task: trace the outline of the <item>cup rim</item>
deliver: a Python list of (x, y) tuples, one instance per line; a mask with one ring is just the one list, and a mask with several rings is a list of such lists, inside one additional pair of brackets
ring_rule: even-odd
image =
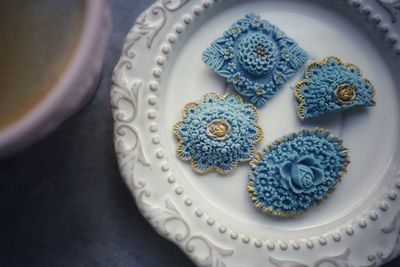
[[(76, 103), (66, 103), (65, 99), (68, 99), (72, 87), (80, 75), (84, 72), (87, 67), (87, 63), (91, 61), (93, 47), (99, 40), (100, 32), (108, 31), (108, 27), (101, 23), (105, 15), (109, 21), (109, 12), (107, 0), (85, 0), (85, 7), (83, 24), (77, 45), (71, 59), (53, 87), (49, 91), (33, 108), (16, 121), (7, 126), (2, 130), (0, 130), (0, 157), (15, 152), (32, 143), (53, 129), (57, 126), (77, 109), (76, 105), (80, 106), (82, 99), (86, 97), (87, 92), (77, 92), (80, 96), (75, 101)], [(105, 40), (109, 35), (103, 35)], [(85, 88), (84, 89), (89, 90), (92, 88)], [(60, 110), (58, 115), (56, 110)]]

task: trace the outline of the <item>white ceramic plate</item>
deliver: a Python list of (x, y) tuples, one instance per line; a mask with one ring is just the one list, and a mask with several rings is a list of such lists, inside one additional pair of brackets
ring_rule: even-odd
[[(319, 1), (279, 0), (261, 1), (159, 0), (142, 14), (127, 36), (122, 56), (115, 69), (111, 94), (115, 128), (115, 145), (122, 176), (133, 194), (142, 213), (159, 233), (174, 242), (199, 266), (276, 266), (280, 267), (309, 266), (378, 266), (398, 255), (400, 251), (400, 208), (398, 196), (400, 190), (399, 91), (400, 46), (399, 42), (400, 1), (380, 0)], [(201, 62), (201, 52), (232, 23), (250, 11), (254, 11), (280, 28), (297, 41), (310, 55), (312, 60), (320, 60), (324, 57), (334, 55), (359, 66), (377, 89), (377, 106), (366, 110), (336, 114), (312, 123), (302, 123), (296, 118), (295, 103), (291, 88), (302, 74), (300, 70), (260, 112), (260, 123), (266, 135), (258, 149), (284, 134), (306, 127), (318, 126), (329, 129), (343, 138), (352, 158), (348, 173), (330, 198), (320, 206), (297, 218), (279, 219), (264, 215), (252, 206), (246, 189), (248, 165), (242, 165), (226, 178), (215, 174), (199, 175), (192, 171), (189, 163), (178, 160), (175, 153), (176, 141), (172, 133), (173, 123), (181, 118), (181, 111), (185, 103), (196, 100), (209, 91), (223, 93), (226, 83)]]

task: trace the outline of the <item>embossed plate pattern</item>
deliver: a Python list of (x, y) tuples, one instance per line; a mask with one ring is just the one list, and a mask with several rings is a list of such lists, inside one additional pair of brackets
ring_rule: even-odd
[[(283, 267), (316, 266), (379, 266), (400, 254), (400, 207), (399, 203), (400, 183), (399, 117), (400, 107), (398, 70), (400, 66), (400, 0), (340, 0), (336, 1), (300, 0), (249, 0), (159, 0), (142, 13), (127, 36), (122, 55), (114, 71), (111, 102), (115, 125), (114, 141), (122, 177), (131, 191), (142, 214), (161, 235), (178, 245), (198, 266), (226, 267), (274, 266)], [(377, 107), (331, 115), (325, 118), (304, 123), (297, 119), (292, 88), (301, 75), (301, 71), (287, 83), (267, 105), (260, 109), (260, 123), (266, 135), (258, 149), (284, 134), (306, 127), (318, 126), (329, 129), (343, 138), (352, 158), (348, 173), (333, 195), (323, 204), (297, 219), (279, 219), (259, 213), (250, 203), (245, 186), (250, 166), (243, 164), (228, 177), (215, 174), (199, 175), (192, 171), (190, 165), (177, 159), (175, 152), (176, 141), (172, 133), (172, 124), (181, 118), (181, 110), (185, 103), (198, 99), (207, 92), (223, 93), (232, 89), (201, 62), (200, 53), (235, 20), (250, 11), (255, 11), (279, 27), (298, 42), (310, 55), (312, 60), (319, 60), (326, 56), (335, 55), (360, 67), (377, 89)]]

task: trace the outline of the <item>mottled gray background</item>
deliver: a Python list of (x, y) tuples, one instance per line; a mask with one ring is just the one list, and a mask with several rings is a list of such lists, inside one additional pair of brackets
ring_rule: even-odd
[[(113, 26), (106, 55), (102, 76), (95, 96), (85, 109), (67, 121), (56, 131), (45, 139), (16, 156), (0, 161), (0, 266), (36, 266), (40, 267), (55, 266), (85, 266), (194, 267), (190, 260), (173, 245), (156, 234), (151, 227), (140, 215), (128, 191), (121, 180), (114, 154), (112, 139), (112, 120), (109, 104), (109, 94), (111, 73), (120, 55), (124, 37), (141, 11), (154, 0), (112, 0), (112, 12)], [(400, 266), (400, 258), (385, 266), (390, 267)]]

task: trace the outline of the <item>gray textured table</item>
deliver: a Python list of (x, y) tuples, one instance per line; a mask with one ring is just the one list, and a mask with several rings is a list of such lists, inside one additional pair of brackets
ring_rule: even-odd
[[(111, 73), (120, 55), (124, 37), (141, 11), (154, 0), (112, 0), (112, 9), (113, 28), (110, 38), (101, 79), (95, 96), (85, 109), (67, 121), (55, 132), (45, 139), (16, 156), (0, 161), (0, 266), (69, 266), (121, 266), (154, 267), (168, 266), (179, 267), (194, 267), (190, 260), (173, 245), (159, 236), (141, 216), (120, 177), (114, 154), (112, 139), (112, 120), (109, 104), (109, 94)], [(400, 266), (400, 258), (385, 266), (390, 267)]]

